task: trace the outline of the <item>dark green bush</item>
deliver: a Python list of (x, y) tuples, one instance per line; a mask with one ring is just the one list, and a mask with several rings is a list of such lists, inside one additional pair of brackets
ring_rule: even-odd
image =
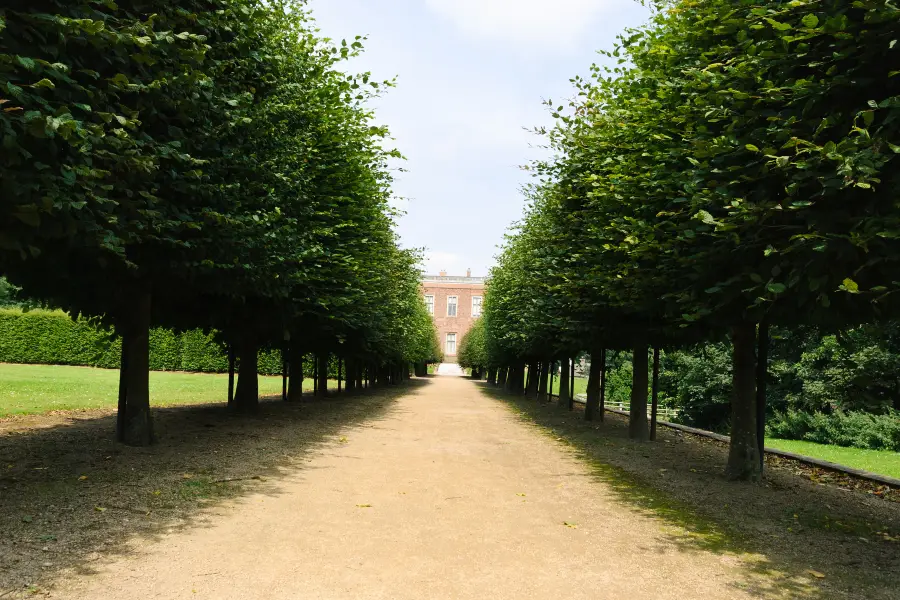
[(900, 412), (893, 411), (880, 415), (862, 412), (807, 413), (799, 411), (790, 410), (785, 412), (778, 412), (768, 423), (767, 434), (772, 437), (786, 439), (802, 440), (820, 443), (867, 449), (900, 451)]
[[(120, 365), (121, 341), (111, 330), (100, 327), (86, 319), (71, 319), (66, 313), (39, 310), (27, 312), (15, 309), (1, 309), (0, 314), (0, 362), (11, 363), (69, 365), (116, 369)], [(224, 372), (228, 369), (227, 355), (212, 333), (195, 330), (180, 333), (158, 328), (150, 332), (150, 368), (155, 371)], [(259, 356), (259, 370), (261, 374), (272, 375), (280, 374), (282, 369), (281, 353), (276, 350), (262, 351)], [(311, 375), (312, 371), (310, 364), (305, 370)]]

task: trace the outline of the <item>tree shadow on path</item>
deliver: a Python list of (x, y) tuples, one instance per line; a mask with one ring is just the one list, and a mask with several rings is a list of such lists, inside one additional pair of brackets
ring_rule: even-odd
[(413, 380), (402, 385), (320, 400), (306, 397), (302, 403), (283, 403), (279, 399), (262, 401), (258, 415), (235, 416), (223, 405), (198, 405), (154, 409), (155, 426), (159, 437), (157, 444), (146, 448), (133, 448), (114, 443), (115, 415), (109, 411), (58, 414), (0, 422), (0, 594), (5, 600), (39, 593), (61, 575), (93, 573), (101, 560), (130, 553), (129, 541), (139, 538), (156, 541), (161, 535), (186, 528), (209, 526), (215, 507), (251, 493), (278, 494), (277, 480), (305, 469), (315, 453), (343, 443), (342, 431), (353, 426), (384, 420), (397, 397), (414, 392), (428, 381)]
[[(566, 444), (588, 465), (594, 477), (605, 484), (623, 505), (661, 522), (664, 538), (681, 552), (711, 552), (739, 568), (746, 578), (741, 587), (759, 598), (799, 598), (811, 600), (830, 600), (839, 598), (900, 599), (900, 504), (867, 494), (819, 483), (786, 465), (768, 465), (765, 482), (759, 485), (726, 481), (723, 474), (727, 451), (722, 445), (665, 428), (659, 430), (657, 442), (640, 443), (628, 439), (627, 419), (608, 412), (604, 423), (584, 421), (582, 410), (571, 412), (505, 393), (481, 382), (485, 394), (505, 403), (523, 419), (554, 439)], [(647, 561), (653, 562), (653, 551), (648, 549)]]

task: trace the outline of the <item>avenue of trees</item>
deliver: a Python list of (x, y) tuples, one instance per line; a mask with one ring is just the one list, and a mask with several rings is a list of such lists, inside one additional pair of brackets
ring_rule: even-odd
[[(531, 165), (535, 174), (526, 215), (513, 229), (489, 281), (483, 322), (488, 379), (515, 391), (546, 397), (547, 364), (561, 363), (561, 375), (568, 375), (570, 359), (583, 351), (592, 357), (585, 418), (602, 418), (607, 351), (629, 351), (632, 361), (630, 435), (637, 440), (652, 437), (646, 402), (656, 397), (659, 348), (672, 351), (730, 339), (731, 446), (725, 474), (734, 479), (757, 480), (761, 473), (770, 328), (790, 331), (810, 326), (825, 334), (896, 319), (900, 226), (900, 10), (885, 0), (795, 2), (726, 0), (659, 2), (648, 26), (624, 32), (613, 50), (605, 53), (612, 67), (594, 66), (589, 79), (574, 78), (577, 95), (567, 106), (550, 103), (557, 124), (544, 132), (554, 158)], [(564, 384), (560, 406), (569, 404)]]
[(232, 408), (251, 412), (258, 405), (257, 356), (261, 349), (282, 349), (291, 379), (289, 399), (299, 399), (304, 355), (315, 354), (324, 379), (331, 356), (340, 357), (349, 392), (359, 388), (363, 381), (396, 382), (408, 376), (410, 363), (432, 360), (439, 354), (433, 325), (419, 293), (418, 253), (400, 249), (393, 228), (388, 161), (395, 156), (387, 130), (375, 123), (367, 102), (389, 84), (341, 72), (339, 63), (361, 52), (361, 41), (334, 43), (319, 36), (302, 0), (138, 0), (126, 3), (55, 0), (8, 0), (0, 10), (0, 273), (32, 299), (110, 324), (122, 338), (118, 438), (129, 444), (148, 444), (153, 439), (148, 382), (148, 339), (151, 328), (216, 330), (240, 369)]

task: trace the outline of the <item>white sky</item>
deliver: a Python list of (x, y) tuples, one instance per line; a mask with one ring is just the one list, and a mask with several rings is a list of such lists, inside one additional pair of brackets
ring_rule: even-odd
[(367, 35), (366, 54), (352, 63), (353, 70), (370, 71), (378, 81), (398, 77), (398, 85), (376, 104), (379, 121), (390, 127), (400, 151), (406, 156), (394, 187), (399, 207), (406, 211), (398, 227), (404, 246), (427, 248), (425, 270), (433, 274), (442, 269), (458, 275), (471, 268), (475, 276), (486, 275), (509, 224), (521, 217), (524, 203), (519, 190), (531, 177), (518, 167), (541, 155), (541, 139), (524, 130), (552, 122), (541, 101), (549, 98), (557, 102), (572, 95), (571, 76), (588, 74), (590, 65), (602, 58), (594, 51), (611, 48), (616, 35), (625, 28), (643, 23), (650, 12), (634, 0), (309, 0), (322, 33), (337, 40)]

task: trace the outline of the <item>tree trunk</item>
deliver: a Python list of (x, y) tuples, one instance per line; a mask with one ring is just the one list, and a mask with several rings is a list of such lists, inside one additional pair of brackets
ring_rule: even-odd
[(756, 415), (755, 362), (756, 329), (754, 324), (743, 323), (732, 328), (733, 364), (732, 422), (729, 455), (725, 475), (732, 480), (741, 480), (758, 481), (761, 475), (758, 448)]
[(768, 323), (764, 320), (759, 324), (757, 362), (757, 387), (756, 392), (757, 440), (760, 468), (760, 474), (764, 469), (766, 412), (767, 397), (768, 359), (769, 333)]
[(282, 400), (286, 402), (288, 401), (288, 378), (289, 366), (288, 351), (286, 347), (282, 351)]
[(508, 369), (507, 367), (499, 367), (497, 375), (496, 385), (501, 388), (505, 388), (507, 379)]
[(587, 397), (584, 416), (586, 421), (592, 421), (599, 409), (600, 372), (602, 368), (603, 363), (601, 359), (602, 351), (596, 351), (591, 353), (591, 361), (587, 389)]
[(523, 362), (516, 365), (516, 376), (514, 380), (515, 387), (514, 389), (514, 393), (521, 395), (525, 394), (527, 388), (526, 385), (527, 379), (526, 364)]
[[(536, 369), (533, 362), (526, 365), (525, 380), (525, 393), (526, 397), (530, 397), (532, 390), (532, 382), (536, 382), (536, 378), (534, 376)], [(535, 394), (536, 392), (536, 385), (535, 387)]]
[(317, 360), (318, 364), (317, 371), (318, 382), (317, 387), (318, 395), (321, 397), (326, 397), (328, 388), (328, 373), (330, 356), (328, 352), (323, 352), (317, 355)]
[(228, 408), (233, 410), (234, 406), (235, 378), (235, 367), (236, 361), (233, 343), (229, 343), (228, 350)]
[(249, 413), (256, 412), (259, 407), (258, 368), (258, 347), (252, 335), (245, 335), (241, 337), (239, 348), (239, 367), (237, 387), (235, 398), (235, 410), (242, 413)]
[(652, 401), (650, 428), (650, 440), (655, 442), (656, 438), (658, 410), (659, 369), (660, 365), (660, 351), (658, 347), (653, 348), (652, 389), (651, 393)]
[(492, 367), (488, 369), (488, 375), (487, 382), (492, 385), (496, 385), (497, 381), (497, 368)]
[(550, 362), (544, 361), (541, 365), (539, 372), (539, 380), (537, 394), (537, 398), (540, 403), (544, 403), (548, 402), (548, 385), (550, 366)]
[[(124, 436), (126, 420), (125, 420), (127, 408), (127, 382), (126, 375), (128, 366), (127, 347), (123, 340), (120, 353), (120, 365), (116, 430), (116, 439), (119, 443), (124, 442)], [(229, 398), (229, 404), (231, 399)]]
[(559, 382), (559, 394), (557, 407), (561, 409), (569, 410), (569, 394), (570, 362), (569, 358), (565, 357), (561, 361), (560, 377)]
[(629, 413), (629, 438), (642, 441), (649, 439), (649, 433), (647, 413), (648, 387), (648, 346), (641, 345), (634, 348), (632, 361), (633, 369), (633, 377)]
[(600, 394), (599, 403), (600, 421), (605, 423), (605, 415), (606, 411), (605, 406), (607, 375), (607, 350), (603, 349), (601, 353), (600, 380)]
[(338, 374), (337, 378), (338, 386), (338, 393), (340, 394), (342, 391), (343, 364), (343, 359), (338, 357)]
[(124, 416), (119, 415), (120, 428), (117, 433), (118, 440), (130, 446), (149, 446), (154, 440), (154, 436), (149, 397), (149, 341), (151, 318), (151, 294), (149, 285), (138, 285), (129, 301), (130, 312), (125, 317), (126, 322), (122, 330), (122, 340), (125, 362), (121, 368), (123, 372), (120, 377), (120, 382), (124, 382)]
[(552, 401), (553, 396), (553, 392), (556, 374), (556, 361), (552, 360), (549, 364), (549, 369), (550, 373), (549, 378), (549, 385), (548, 389), (547, 402)]
[(573, 358), (570, 368), (570, 387), (568, 401), (569, 406), (568, 407), (570, 411), (574, 411), (575, 391), (575, 370), (576, 358)]
[(303, 353), (298, 344), (292, 343), (288, 351), (289, 367), (288, 401), (293, 402), (298, 402), (302, 401), (302, 390), (304, 378), (304, 374)]

